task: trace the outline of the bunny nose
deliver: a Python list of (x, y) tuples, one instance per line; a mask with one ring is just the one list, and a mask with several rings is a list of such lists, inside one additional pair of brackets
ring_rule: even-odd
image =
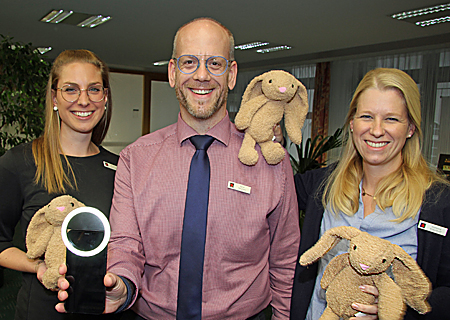
[(63, 206), (59, 207), (56, 207), (56, 209), (62, 212), (63, 210), (64, 212), (65, 207)]
[(279, 87), (279, 91), (282, 93), (284, 93), (286, 91), (286, 87)]
[(360, 263), (361, 268), (364, 270), (368, 269), (369, 267), (370, 266)]

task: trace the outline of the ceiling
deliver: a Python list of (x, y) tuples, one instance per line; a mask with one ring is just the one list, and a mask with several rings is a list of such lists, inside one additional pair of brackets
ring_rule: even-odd
[[(293, 49), (267, 54), (259, 54), (254, 51), (236, 51), (236, 59), (241, 70), (296, 62), (330, 60), (357, 55), (394, 50), (409, 50), (421, 47), (431, 48), (450, 45), (450, 22), (423, 28), (412, 23), (391, 19), (391, 14), (445, 3), (446, 0), (260, 0), (79, 0), (3, 0), (0, 4), (0, 34), (14, 37), (15, 41), (30, 43), (38, 47), (50, 46), (54, 49), (43, 56), (53, 60), (62, 50), (83, 48), (94, 51), (112, 68), (165, 73), (167, 67), (154, 67), (153, 62), (168, 59), (171, 55), (173, 35), (180, 26), (196, 17), (209, 16), (221, 22), (234, 33), (236, 44), (258, 41), (289, 45)], [(109, 15), (113, 19), (93, 29), (85, 29), (67, 24), (49, 24), (38, 21), (53, 9), (73, 10), (80, 13)]]

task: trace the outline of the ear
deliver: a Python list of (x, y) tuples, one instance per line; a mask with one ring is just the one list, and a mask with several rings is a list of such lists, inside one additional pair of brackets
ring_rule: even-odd
[(414, 134), (416, 127), (413, 123), (410, 123), (408, 129), (408, 137), (412, 137), (413, 133)]
[(229, 90), (232, 90), (235, 86), (237, 79), (237, 63), (236, 61), (232, 61), (229, 67), (228, 76), (228, 86)]
[(252, 79), (252, 80), (248, 85), (243, 95), (241, 103), (241, 106), (253, 98), (257, 97), (258, 96), (263, 95), (262, 90), (262, 82), (266, 74), (262, 74), (262, 75), (256, 77)]
[(172, 88), (176, 87), (175, 86), (176, 74), (176, 67), (177, 69), (176, 60), (174, 59), (170, 59), (168, 66), (168, 73), (169, 83)]
[(105, 105), (108, 101), (108, 92), (109, 88), (106, 88), (105, 91), (105, 95), (104, 99)]
[(297, 80), (298, 89), (293, 99), (287, 103), (284, 111), (285, 115), (285, 125), (289, 138), (296, 144), (300, 144), (302, 140), (302, 135), (301, 131), (309, 109), (307, 90), (301, 82)]
[(361, 231), (353, 227), (341, 226), (342, 227), (337, 227), (327, 230), (313, 247), (306, 251), (300, 258), (300, 265), (306, 265), (311, 264), (319, 259), (335, 246), (340, 240), (345, 239), (350, 240), (355, 237), (361, 234)]
[(48, 226), (50, 226), (49, 222), (45, 218), (45, 211), (48, 205), (38, 210), (32, 218), (28, 227), (27, 231), (26, 240), (27, 254), (29, 258), (37, 258), (42, 255), (43, 251), (45, 251), (45, 248), (39, 248), (40, 245), (42, 245), (38, 240)]
[(351, 119), (350, 122), (350, 128), (352, 132), (353, 130), (353, 119)]
[(53, 106), (56, 106), (57, 104), (57, 90), (52, 89), (51, 91), (52, 97)]
[(406, 299), (407, 304), (422, 314), (427, 312), (430, 310), (430, 306), (425, 301), (430, 294), (432, 289), (431, 283), (414, 259), (410, 256), (399, 246), (393, 244), (394, 250), (395, 258), (392, 264), (392, 272), (393, 272), (396, 284), (401, 288), (402, 296)]

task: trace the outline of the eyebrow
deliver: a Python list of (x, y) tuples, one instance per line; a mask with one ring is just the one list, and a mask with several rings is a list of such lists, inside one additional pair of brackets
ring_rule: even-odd
[[(72, 82), (65, 82), (61, 85), (71, 85), (80, 87), (79, 84)], [(88, 86), (89, 88), (89, 86), (98, 85), (98, 84), (103, 85), (102, 82), (92, 82), (94, 83), (89, 83)]]

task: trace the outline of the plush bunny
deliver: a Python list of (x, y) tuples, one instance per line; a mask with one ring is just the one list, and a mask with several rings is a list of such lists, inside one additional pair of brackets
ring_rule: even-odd
[(71, 211), (79, 207), (83, 207), (85, 205), (69, 195), (64, 195), (55, 198), (47, 205), (37, 211), (31, 220), (27, 230), (26, 242), (27, 250), (27, 257), (31, 259), (36, 259), (45, 254), (45, 261), (47, 268), (43, 276), (43, 283), (46, 288), (51, 289), (57, 288), (57, 281), (60, 275), (58, 270), (60, 265), (65, 262), (66, 256), (66, 249), (61, 236), (61, 226), (64, 219)]
[(285, 151), (281, 145), (272, 141), (274, 126), (282, 120), (284, 113), (285, 119), (285, 126), (289, 137), (295, 144), (300, 144), (302, 137), (301, 130), (309, 108), (306, 89), (300, 81), (287, 72), (279, 70), (274, 70), (263, 74), (254, 78), (247, 87), (244, 93), (241, 104), (240, 109), (235, 118), (235, 125), (240, 130), (245, 130), (245, 136), (238, 157), (243, 164), (250, 165), (255, 165), (258, 160), (258, 154), (254, 147), (257, 142), (261, 148), (262, 154), (268, 163), (274, 165), (282, 161), (285, 155)]
[[(374, 304), (375, 296), (362, 292), (358, 287), (362, 285), (376, 286), (379, 292), (378, 301), (378, 316), (380, 320), (392, 320), (403, 319), (407, 304), (421, 314), (428, 313), (432, 309), (426, 301), (431, 291), (431, 284), (414, 259), (409, 256), (401, 247), (352, 227), (341, 226), (327, 230), (314, 246), (302, 254), (300, 258), (300, 264), (304, 266), (315, 262), (336, 245), (340, 240), (345, 239), (350, 241), (348, 253), (342, 254), (333, 258), (327, 266), (321, 280), (321, 286), (326, 292), (327, 307), (319, 320), (332, 319), (348, 319), (358, 312), (351, 308), (351, 303)], [(391, 265), (394, 277), (393, 281), (385, 272)]]

